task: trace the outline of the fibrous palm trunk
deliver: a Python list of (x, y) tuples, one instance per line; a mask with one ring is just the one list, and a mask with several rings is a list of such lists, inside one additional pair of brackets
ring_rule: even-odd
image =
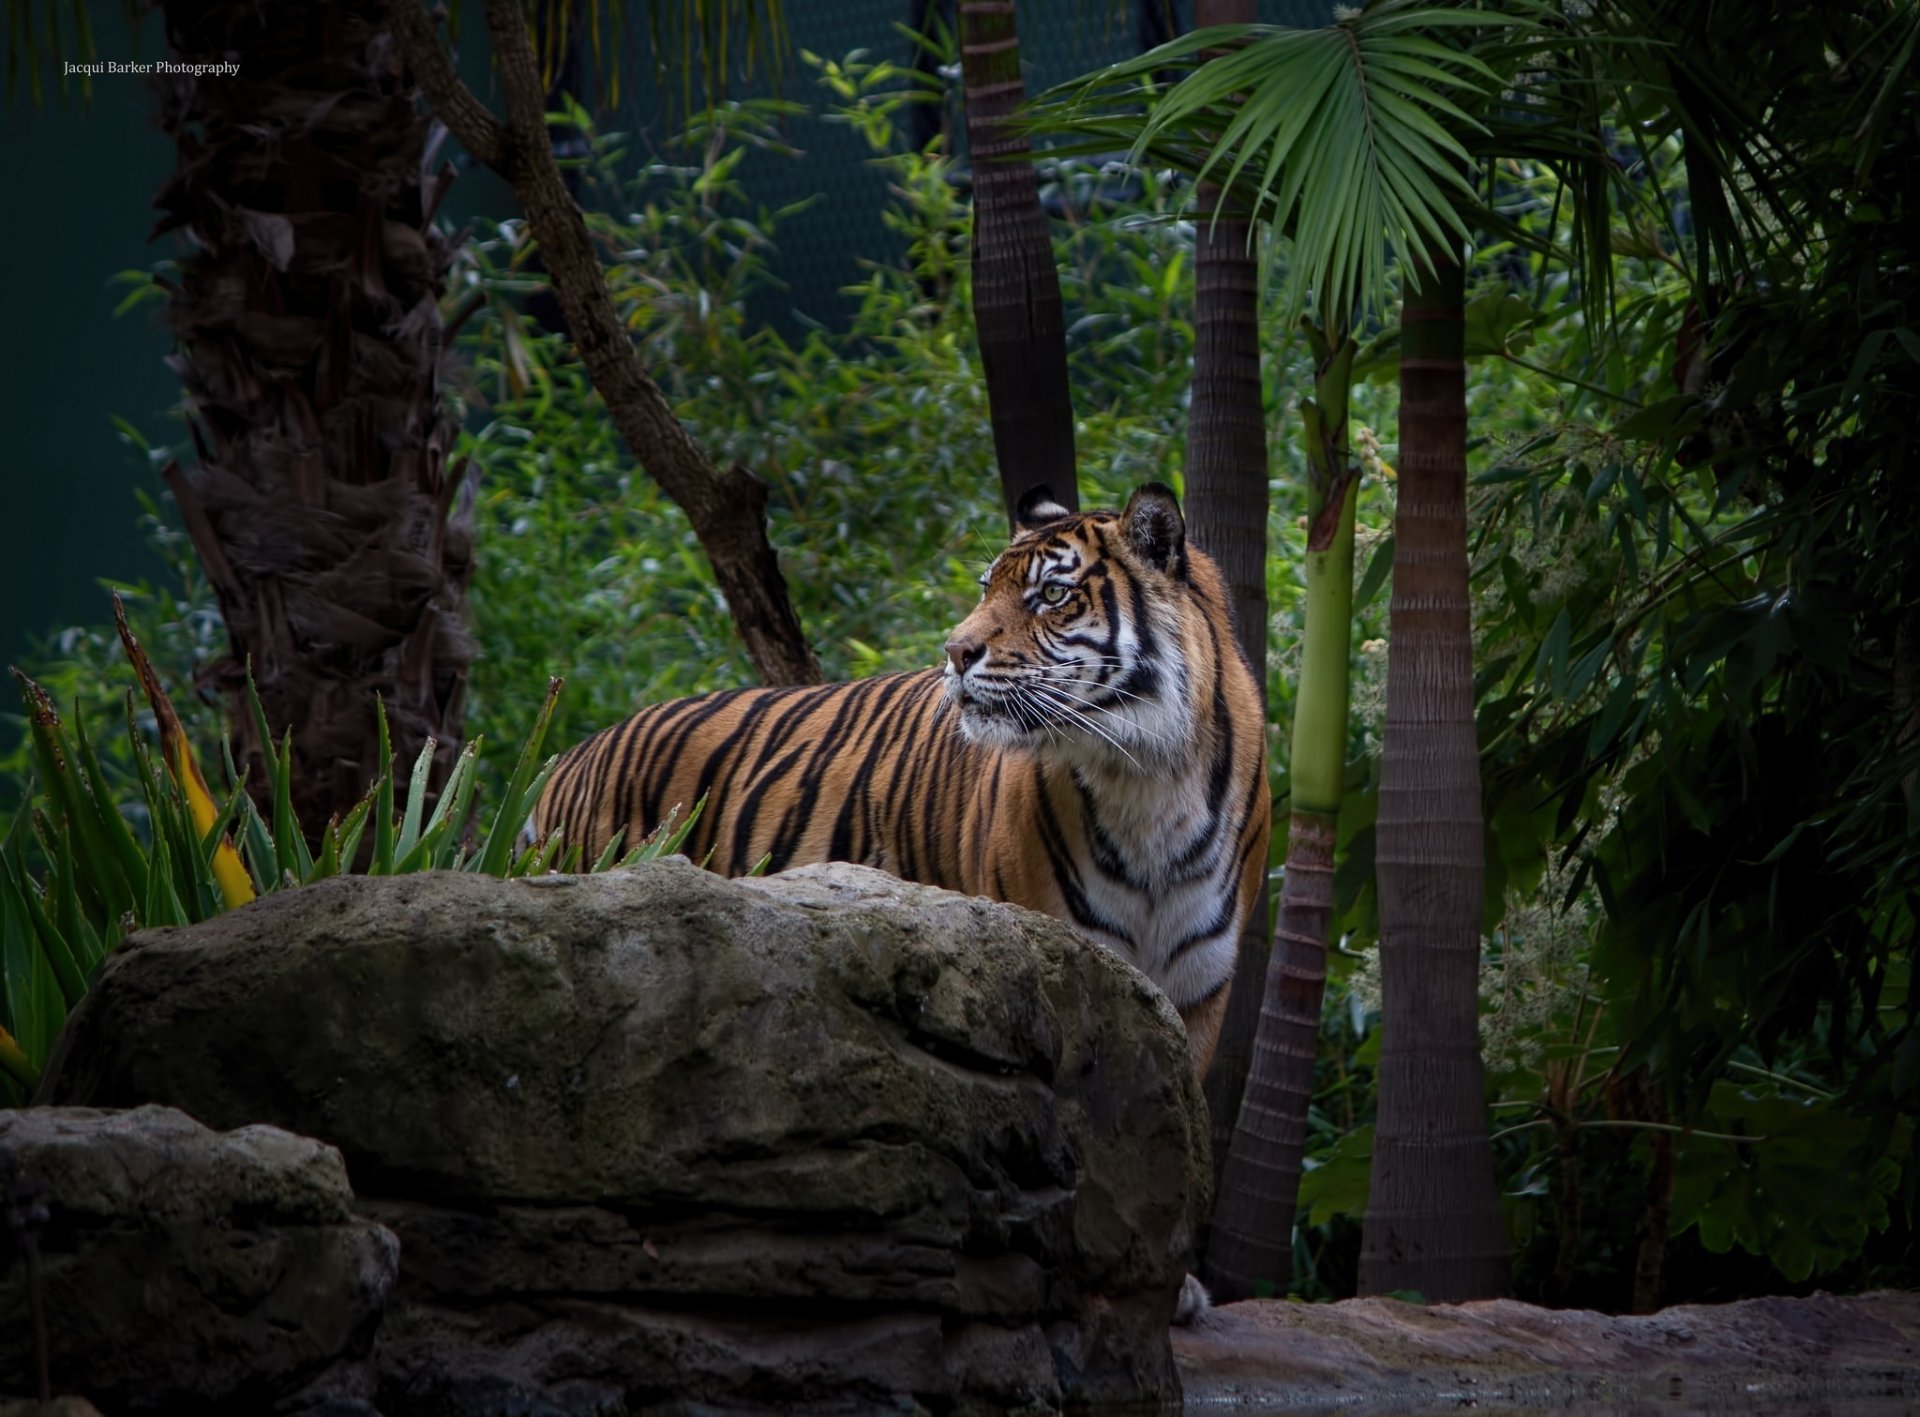
[(1303, 644), (1291, 745), (1291, 814), (1279, 917), (1258, 1010), (1249, 1077), (1230, 1135), (1206, 1254), (1205, 1276), (1216, 1298), (1230, 1300), (1285, 1291), (1291, 1274), (1291, 1243), (1323, 1002), (1340, 799), (1343, 789), (1349, 695), (1356, 478), (1348, 460), (1347, 413), (1354, 345), (1343, 333), (1308, 330), (1316, 359), (1316, 397), (1301, 405), (1308, 446), (1308, 536)]
[(237, 63), (238, 73), (163, 79), (161, 122), (178, 146), (179, 166), (155, 202), (166, 213), (155, 232), (182, 229), (189, 240), (168, 310), (200, 461), (191, 471), (169, 468), (168, 480), (226, 619), (231, 653), (205, 673), (227, 696), (252, 772), (261, 756), (243, 696), (249, 662), (273, 732), (292, 729), (295, 812), (309, 837), (360, 798), (379, 769), (374, 695), (385, 697), (396, 753), (409, 762), (432, 737), (443, 769), (460, 746), (467, 667), (474, 653), (464, 620), (472, 541), (469, 497), (447, 455), (456, 430), (441, 393), (442, 326), (438, 306), (451, 251), (432, 218), (450, 174), (429, 174), (428, 126), (388, 32), (385, 0), (277, 0), (271, 7), (234, 0), (165, 0), (169, 55), (178, 62)]
[[(1190, 533), (1216, 560), (1228, 585), (1237, 640), (1265, 700), (1267, 624), (1266, 567), (1267, 471), (1258, 314), (1259, 279), (1243, 205), (1221, 204), (1221, 190), (1209, 182), (1196, 194), (1194, 360), (1185, 473), (1185, 507)], [(1245, 929), (1220, 1041), (1206, 1083), (1216, 1168), (1224, 1165), (1249, 1066), (1269, 953), (1267, 897), (1263, 891)], [(1195, 28), (1253, 22), (1257, 17), (1253, 0), (1195, 0)], [(1141, 7), (1142, 29), (1161, 11), (1150, 0)]]
[(1399, 490), (1389, 634), (1387, 704), (1376, 837), (1384, 1018), (1370, 1196), (1363, 1229), (1360, 1293), (1416, 1291), (1435, 1303), (1504, 1295), (1510, 1286), (1509, 1257), (1488, 1135), (1477, 1023), (1484, 852), (1468, 591), (1462, 271), (1444, 255), (1432, 270), (1409, 270), (1402, 340)]
[(1021, 498), (1034, 487), (1047, 486), (1056, 502), (1071, 510), (1078, 508), (1072, 408), (1067, 372), (1064, 316), (1058, 276), (1028, 139), (1008, 122), (1024, 93), (1014, 0), (959, 0), (959, 20), (968, 145), (973, 187), (973, 301), (997, 459), (1009, 523)]

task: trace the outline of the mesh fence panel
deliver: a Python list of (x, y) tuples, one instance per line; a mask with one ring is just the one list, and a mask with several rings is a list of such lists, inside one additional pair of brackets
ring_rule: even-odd
[[(902, 241), (882, 224), (888, 184), (861, 135), (825, 117), (831, 98), (797, 58), (783, 73), (779, 94), (809, 110), (787, 121), (786, 137), (802, 156), (755, 152), (743, 159), (739, 178), (754, 204), (769, 211), (812, 199), (806, 210), (787, 215), (777, 226), (772, 269), (786, 288), (761, 292), (753, 306), (753, 318), (790, 330), (809, 320), (838, 327), (852, 308), (843, 288), (861, 277), (863, 262), (898, 262), (903, 256)], [(1190, 0), (1029, 0), (1021, 6), (1021, 46), (1028, 94), (1140, 52), (1146, 44), (1191, 26)], [(804, 49), (835, 60), (862, 49), (872, 58), (910, 64), (916, 48), (900, 29), (918, 18), (928, 0), (785, 0), (793, 52)], [(650, 83), (630, 85), (618, 112), (602, 115), (601, 123), (633, 132), (639, 153), (656, 152), (669, 124), (667, 98)], [(1332, 6), (1324, 0), (1260, 0), (1259, 15), (1263, 22), (1313, 26), (1329, 21)], [(734, 83), (735, 97), (767, 95), (773, 88), (764, 74)], [(642, 51), (627, 72), (651, 75), (651, 62)], [(958, 77), (951, 81), (949, 110), (959, 125)], [(953, 0), (933, 0), (952, 24)]]

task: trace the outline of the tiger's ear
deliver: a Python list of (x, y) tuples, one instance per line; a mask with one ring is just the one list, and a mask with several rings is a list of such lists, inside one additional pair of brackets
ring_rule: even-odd
[(1134, 551), (1153, 566), (1178, 578), (1184, 578), (1187, 570), (1184, 520), (1175, 494), (1164, 483), (1146, 483), (1132, 494), (1122, 515), (1122, 521), (1127, 541)]
[(1031, 488), (1023, 494), (1016, 506), (1014, 520), (1016, 530), (1029, 530), (1071, 515), (1070, 510), (1059, 504), (1047, 485), (1042, 484)]

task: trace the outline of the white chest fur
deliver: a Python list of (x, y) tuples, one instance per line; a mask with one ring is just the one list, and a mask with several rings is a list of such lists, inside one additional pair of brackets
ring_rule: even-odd
[(1165, 776), (1078, 769), (1069, 772), (1079, 811), (1074, 849), (1081, 902), (1069, 902), (1084, 931), (1138, 967), (1181, 1007), (1209, 996), (1234, 969), (1238, 935), (1236, 851), (1228, 800), (1210, 805), (1208, 777), (1197, 764), (1185, 772)]

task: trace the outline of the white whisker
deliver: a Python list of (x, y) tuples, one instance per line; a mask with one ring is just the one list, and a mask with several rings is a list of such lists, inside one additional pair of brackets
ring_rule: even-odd
[[(1114, 706), (1098, 702), (1070, 691), (1074, 688), (1085, 687), (1081, 681), (1074, 680), (1050, 681), (1037, 675), (1032, 682), (1036, 688), (1060, 699), (1067, 700), (1090, 713), (1115, 715), (1119, 712)], [(1134, 719), (1125, 720), (1131, 729), (1164, 744), (1173, 744), (1175, 740), (1173, 735)], [(1152, 702), (1142, 698), (1141, 702)]]
[[(1051, 685), (1067, 684), (1079, 687), (1096, 688), (1103, 692), (1151, 706), (1159, 701), (1146, 696), (1114, 685), (1094, 685), (1076, 675), (1037, 672), (1032, 676)], [(1082, 700), (1094, 707), (1090, 700)]]
[(1029, 691), (1047, 697), (1043, 700), (1056, 714), (1064, 716), (1105, 741), (1130, 761), (1136, 769), (1144, 773), (1146, 769), (1115, 735), (1096, 721), (1093, 717), (1075, 707), (1071, 699), (1046, 685), (1035, 685)]

